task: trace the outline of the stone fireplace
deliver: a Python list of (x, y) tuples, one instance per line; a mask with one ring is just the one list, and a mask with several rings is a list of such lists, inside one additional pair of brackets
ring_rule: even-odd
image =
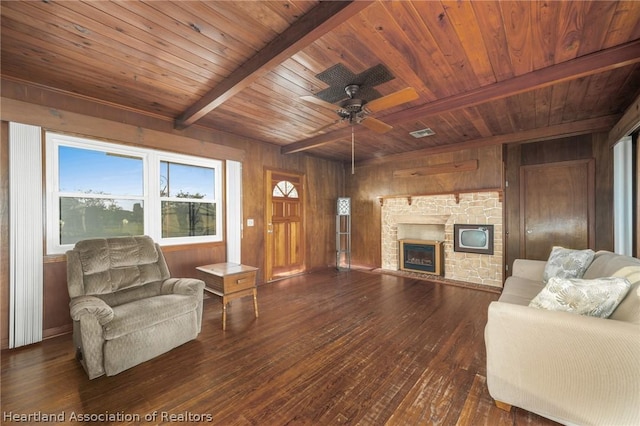
[[(396, 271), (401, 269), (400, 240), (418, 240), (441, 241), (444, 248), (443, 275), (448, 279), (499, 287), (502, 287), (503, 254), (502, 231), (502, 219), (503, 215), (501, 198), (498, 191), (425, 196), (399, 197), (385, 197), (382, 202), (381, 223), (382, 237), (382, 251), (381, 268)], [(489, 255), (454, 251), (453, 227), (455, 223), (462, 224), (494, 224), (494, 255)]]

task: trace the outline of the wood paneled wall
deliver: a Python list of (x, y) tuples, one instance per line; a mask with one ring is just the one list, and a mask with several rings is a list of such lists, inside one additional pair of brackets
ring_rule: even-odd
[[(356, 168), (355, 175), (347, 174), (345, 178), (345, 194), (352, 197), (353, 210), (352, 261), (355, 265), (370, 267), (380, 267), (380, 207), (376, 196), (400, 194), (428, 194), (490, 188), (503, 188), (502, 175), (508, 184), (504, 189), (505, 234), (504, 238), (505, 264), (510, 266), (520, 255), (520, 220), (519, 211), (520, 207), (519, 186), (520, 166), (592, 158), (596, 160), (596, 176), (595, 249), (613, 250), (613, 193), (612, 152), (607, 143), (607, 134), (601, 133), (526, 144), (516, 144), (466, 150), (430, 156), (400, 163), (388, 163), (383, 165)], [(398, 170), (425, 167), (464, 161), (478, 158), (478, 170), (467, 172), (448, 173), (412, 178), (393, 178), (393, 171)], [(510, 273), (505, 271), (504, 278)]]
[[(359, 266), (372, 267), (381, 267), (381, 233), (380, 204), (377, 197), (392, 195), (423, 195), (449, 193), (479, 189), (502, 189), (502, 147), (497, 145), (489, 147), (471, 149), (425, 156), (406, 161), (387, 163), (356, 168), (354, 174), (347, 173), (345, 179), (345, 195), (352, 197), (352, 263)], [(435, 168), (454, 163), (460, 163), (469, 160), (478, 160), (478, 166), (476, 170), (460, 172), (456, 171), (433, 174), (425, 176), (401, 177), (394, 177), (394, 171), (428, 168)]]
[[(520, 166), (595, 158), (595, 197), (596, 201), (595, 212), (595, 250), (613, 250), (613, 188), (612, 151), (608, 145), (606, 132), (601, 134), (585, 135), (534, 143), (506, 145), (505, 150), (505, 177), (508, 185), (505, 189), (505, 265), (512, 265), (514, 260), (520, 257)], [(510, 275), (510, 271), (505, 271), (505, 277)]]
[[(357, 167), (353, 175), (340, 164), (300, 154), (281, 155), (279, 146), (237, 137), (223, 132), (212, 132), (195, 125), (181, 132), (174, 130), (171, 120), (148, 116), (42, 89), (2, 81), (2, 120), (12, 120), (42, 126), (48, 129), (132, 144), (141, 144), (193, 155), (243, 161), (243, 222), (242, 259), (244, 263), (264, 268), (264, 215), (264, 168), (270, 168), (295, 171), (305, 174), (307, 188), (305, 230), (307, 269), (316, 269), (335, 264), (335, 203), (338, 196), (350, 196), (352, 200), (352, 265), (379, 268), (381, 261), (380, 196), (397, 195), (425, 195), (484, 189), (502, 189), (504, 179), (509, 181), (504, 198), (505, 215), (512, 225), (505, 221), (505, 228), (510, 231), (505, 240), (505, 262), (510, 265), (518, 255), (519, 245), (518, 225), (519, 221), (519, 165), (594, 157), (596, 161), (596, 249), (612, 249), (612, 191), (611, 151), (606, 143), (606, 135), (591, 135), (531, 144), (483, 147), (430, 155), (408, 160)], [(43, 259), (45, 270), (45, 290), (44, 335), (49, 336), (70, 330), (64, 255)], [(3, 349), (8, 346), (8, 241), (5, 237), (8, 233), (8, 164), (6, 132), (7, 126), (3, 123), (0, 150), (0, 248), (2, 255), (0, 274), (0, 334)], [(194, 265), (225, 261), (225, 244), (205, 244), (165, 248), (165, 256), (174, 275), (195, 276)], [(469, 171), (446, 172), (446, 167), (436, 174), (417, 177), (394, 177), (395, 171), (443, 166), (477, 159), (479, 168)], [(254, 219), (254, 227), (246, 227), (246, 220)]]
[[(193, 155), (242, 161), (243, 177), (243, 215), (245, 223), (242, 244), (242, 262), (264, 269), (264, 167), (295, 171), (305, 174), (307, 184), (305, 236), (308, 270), (335, 264), (333, 215), (335, 201), (343, 185), (343, 165), (337, 163), (308, 156), (304, 154), (281, 155), (279, 146), (237, 137), (223, 132), (214, 132), (195, 126), (182, 131), (174, 131), (172, 122), (131, 112), (38, 88), (18, 85), (2, 81), (2, 112), (3, 128), (0, 156), (1, 205), (0, 214), (0, 226), (8, 226), (8, 178), (6, 148), (6, 121), (14, 121), (41, 126), (46, 129), (128, 144), (134, 144)], [(66, 264), (64, 256), (50, 256), (44, 258), (44, 337), (71, 331), (66, 284)], [(196, 277), (195, 265), (226, 261), (226, 245), (218, 243), (163, 248), (165, 256), (173, 276)], [(3, 237), (1, 241), (2, 259), (2, 308), (0, 322), (0, 333), (2, 348), (8, 347), (8, 278), (8, 244)], [(247, 218), (253, 218), (256, 226), (246, 227)], [(7, 236), (9, 231), (0, 233)]]

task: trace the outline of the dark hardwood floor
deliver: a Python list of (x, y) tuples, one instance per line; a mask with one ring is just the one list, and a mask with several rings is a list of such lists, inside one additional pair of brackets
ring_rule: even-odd
[(212, 296), (205, 300), (202, 334), (195, 340), (157, 358), (112, 377), (102, 377), (90, 381), (75, 358), (70, 335), (56, 337), (28, 347), (3, 351), (1, 387), (2, 423), (8, 423), (9, 415), (58, 415), (68, 424), (76, 420), (105, 420), (102, 424), (161, 424), (176, 421), (222, 425), (349, 424), (374, 425), (552, 425), (556, 423), (516, 408), (510, 414), (495, 407), (486, 389), (483, 333), (488, 304), (499, 296), (495, 293), (409, 278), (362, 271), (341, 272), (328, 270), (261, 285), (258, 290), (260, 317), (254, 318), (251, 298), (234, 301), (228, 311), (226, 333), (221, 330), (221, 302)]

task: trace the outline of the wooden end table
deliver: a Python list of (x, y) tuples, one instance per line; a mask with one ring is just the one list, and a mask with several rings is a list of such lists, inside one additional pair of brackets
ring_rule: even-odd
[(235, 299), (247, 296), (253, 295), (255, 317), (258, 318), (258, 312), (256, 278), (258, 268), (236, 263), (218, 263), (196, 267), (196, 269), (201, 272), (206, 285), (205, 290), (222, 298), (223, 309), (222, 314), (222, 328), (226, 331), (226, 316), (227, 304)]

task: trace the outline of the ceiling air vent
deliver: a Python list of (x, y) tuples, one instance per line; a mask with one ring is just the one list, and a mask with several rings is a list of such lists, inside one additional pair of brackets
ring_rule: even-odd
[(435, 133), (432, 129), (428, 128), (423, 129), (415, 131), (409, 133), (415, 138), (421, 138), (433, 135), (435, 135)]

